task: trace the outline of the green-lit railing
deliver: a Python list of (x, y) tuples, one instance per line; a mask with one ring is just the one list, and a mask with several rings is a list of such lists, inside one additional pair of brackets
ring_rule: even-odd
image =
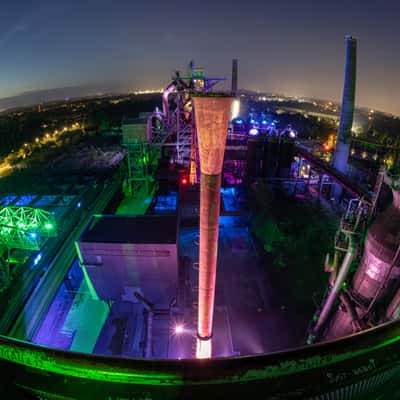
[(393, 395), (396, 381), (400, 375), (400, 321), (381, 326), (343, 339), (287, 351), (265, 355), (206, 360), (148, 360), (98, 356), (46, 348), (0, 336), (0, 365), (4, 390), (21, 389), (48, 398), (117, 399), (152, 399), (243, 398), (247, 399), (270, 398), (279, 399), (302, 398), (325, 399), (324, 394), (330, 393), (328, 399), (367, 399), (385, 391)]

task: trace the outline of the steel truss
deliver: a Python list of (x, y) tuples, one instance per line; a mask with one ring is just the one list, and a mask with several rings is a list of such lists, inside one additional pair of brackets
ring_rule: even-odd
[(12, 206), (0, 208), (0, 245), (10, 249), (12, 248), (30, 250), (39, 250), (45, 240), (49, 237), (56, 236), (56, 230), (57, 226), (54, 216), (49, 212), (42, 209), (30, 207), (21, 207)]
[(124, 194), (129, 197), (151, 197), (156, 188), (156, 183), (153, 177), (158, 164), (159, 154), (159, 149), (152, 147), (149, 143), (138, 141), (125, 144), (124, 145), (127, 149), (127, 158), (128, 175), (124, 183)]
[[(206, 78), (202, 68), (196, 68), (192, 61), (188, 68), (188, 76), (184, 77), (177, 71), (171, 82), (166, 88), (163, 93), (163, 111), (162, 115), (157, 109), (149, 119), (148, 127), (153, 144), (158, 145), (174, 147), (174, 161), (179, 164), (185, 167), (189, 167), (190, 173), (190, 181), (196, 180), (195, 173), (195, 165), (198, 166), (196, 143), (196, 133), (191, 95), (196, 94), (201, 94), (210, 92), (214, 85), (225, 79), (218, 78)], [(162, 121), (162, 130), (158, 125), (153, 123), (154, 120)]]

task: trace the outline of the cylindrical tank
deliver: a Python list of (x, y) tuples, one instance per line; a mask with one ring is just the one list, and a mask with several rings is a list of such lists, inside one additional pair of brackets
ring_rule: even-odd
[(249, 137), (247, 142), (246, 159), (246, 173), (247, 177), (252, 178), (261, 177), (265, 174), (264, 149), (264, 139), (260, 135), (256, 137)]
[[(392, 319), (399, 314), (400, 292), (396, 292), (400, 283), (400, 210), (400, 187), (397, 177), (386, 175), (385, 182), (392, 188), (393, 200), (391, 205), (379, 215), (370, 228), (365, 241), (363, 256), (353, 279), (352, 286), (354, 294), (364, 303), (368, 311), (372, 311), (386, 307), (386, 313), (378, 319)], [(343, 304), (337, 310), (330, 322), (325, 335), (325, 339), (331, 339), (347, 335), (353, 332), (353, 317)], [(367, 310), (354, 304), (355, 310), (360, 318)]]
[(274, 136), (267, 136), (265, 141), (264, 150), (264, 172), (265, 176), (269, 178), (271, 177), (275, 177), (277, 173), (279, 160), (279, 141), (278, 137)]
[[(398, 282), (400, 275), (400, 256), (395, 262), (394, 267), (390, 270), (391, 265), (394, 260), (400, 241), (400, 192), (393, 189), (393, 202), (374, 222), (369, 230), (365, 243), (364, 253), (359, 267), (354, 277), (353, 286), (354, 290), (365, 299), (372, 300), (380, 289), (380, 291), (377, 297), (378, 301), (384, 298), (393, 291)], [(380, 288), (383, 281), (384, 285)]]
[(294, 143), (292, 139), (286, 138), (282, 138), (279, 147), (279, 158), (278, 163), (279, 173), (279, 177), (284, 178), (288, 178), (290, 175), (291, 166), (293, 161), (294, 153)]

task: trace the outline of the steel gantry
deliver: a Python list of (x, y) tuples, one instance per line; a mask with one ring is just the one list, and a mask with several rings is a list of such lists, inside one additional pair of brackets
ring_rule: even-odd
[(0, 245), (8, 249), (39, 250), (46, 238), (56, 236), (56, 222), (54, 216), (48, 211), (42, 209), (30, 207), (24, 207), (11, 206), (0, 208)]
[(173, 158), (176, 163), (185, 167), (189, 167), (191, 179), (194, 179), (195, 171), (195, 165), (197, 164), (196, 131), (191, 95), (210, 93), (215, 84), (224, 80), (221, 78), (205, 78), (204, 69), (195, 67), (193, 61), (189, 63), (187, 76), (183, 76), (177, 71), (173, 77), (171, 83), (167, 86), (162, 95), (163, 107), (162, 114), (158, 109), (149, 117), (148, 130), (148, 135), (151, 139), (151, 143), (174, 148)]
[(138, 140), (123, 144), (127, 150), (126, 160), (127, 158), (128, 175), (124, 182), (124, 192), (126, 196), (131, 197), (144, 198), (152, 196), (157, 187), (156, 183), (154, 179), (154, 174), (158, 164), (159, 156), (159, 150), (154, 148), (148, 143)]

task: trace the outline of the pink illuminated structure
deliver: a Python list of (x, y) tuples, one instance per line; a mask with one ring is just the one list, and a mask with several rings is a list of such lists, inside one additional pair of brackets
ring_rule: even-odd
[(212, 351), (211, 344), (215, 293), (219, 222), (221, 177), (227, 133), (232, 101), (232, 97), (214, 96), (197, 96), (193, 98), (198, 139), (201, 176), (200, 181), (200, 242), (199, 265), (199, 287), (197, 345), (196, 358), (210, 358)]

